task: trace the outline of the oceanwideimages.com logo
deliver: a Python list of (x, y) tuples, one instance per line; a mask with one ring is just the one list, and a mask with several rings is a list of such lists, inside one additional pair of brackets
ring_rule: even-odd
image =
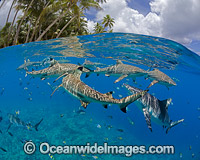
[[(133, 145), (135, 146), (129, 145), (125, 146), (121, 145), (120, 146), (114, 145), (109, 145), (106, 143), (103, 144), (105, 145), (99, 145), (96, 143), (95, 142), (92, 146), (89, 142), (85, 145), (80, 145), (74, 146), (70, 145), (60, 146), (62, 145), (57, 146), (53, 145), (50, 145), (46, 142), (40, 144), (39, 149), (40, 153), (45, 154), (122, 154), (128, 157), (129, 157), (136, 154), (174, 154), (175, 151), (174, 146), (151, 146), (146, 149), (146, 146), (140, 145), (142, 146)], [(30, 142), (26, 142), (24, 146), (24, 152), (29, 155), (34, 153), (36, 150), (36, 146), (31, 140)]]

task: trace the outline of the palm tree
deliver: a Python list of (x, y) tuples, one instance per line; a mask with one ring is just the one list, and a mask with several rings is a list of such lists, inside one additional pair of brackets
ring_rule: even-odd
[(100, 33), (101, 33), (105, 32), (103, 26), (101, 26), (97, 21), (97, 23), (94, 27), (95, 34)]
[(10, 14), (12, 9), (17, 0), (13, 0), (13, 1), (10, 7), (7, 18), (6, 22), (7, 24), (10, 16)]
[(111, 18), (110, 15), (106, 15), (103, 20), (102, 24), (104, 24), (104, 31), (106, 27), (109, 27), (111, 29), (113, 26), (115, 22), (114, 23), (114, 18)]
[(49, 31), (54, 24), (56, 24), (57, 20), (58, 21), (66, 15), (70, 10), (73, 4), (74, 5), (77, 1), (78, 0), (73, 0), (71, 4), (71, 2), (69, 2), (69, 0), (65, 0), (68, 1), (64, 3), (64, 5), (67, 5), (67, 9), (65, 10), (52, 22), (43, 32), (37, 39), (36, 41), (40, 41), (45, 34)]
[(10, 36), (13, 30), (14, 23), (16, 19), (18, 13), (20, 9), (20, 5), (18, 4), (15, 8), (16, 10), (12, 23), (9, 29), (7, 42), (6, 46), (9, 46), (10, 41), (11, 37), (12, 36)]
[(76, 18), (77, 18), (77, 22), (79, 22), (75, 25), (79, 27), (80, 27), (81, 23), (80, 22), (81, 16), (84, 16), (83, 12), (86, 8), (88, 10), (92, 7), (97, 9), (101, 9), (100, 5), (94, 0), (79, 0), (79, 7), (77, 4), (73, 6), (73, 9), (72, 7), (74, 14), (74, 15), (66, 24), (60, 31), (56, 38), (60, 37), (60, 36), (64, 30), (68, 27), (71, 22), (72, 24), (72, 21)]
[(0, 6), (0, 10), (1, 8), (4, 4), (6, 0), (3, 0), (2, 4)]
[(31, 0), (30, 4), (28, 6), (25, 11), (23, 16), (17, 28), (17, 29), (13, 42), (14, 45), (16, 45), (18, 38), (21, 26), (28, 13), (28, 12), (32, 5), (34, 1), (35, 0)]
[(44, 22), (46, 18), (45, 16), (49, 13), (55, 11), (59, 10), (58, 9), (58, 5), (56, 6), (55, 7), (55, 2), (53, 0), (49, 0), (47, 3), (40, 7), (43, 9), (37, 13), (40, 13), (38, 17), (37, 15), (37, 19), (34, 25), (34, 29), (30, 39), (29, 42), (32, 42), (37, 30), (38, 29), (40, 25), (38, 27), (39, 22), (43, 23)]

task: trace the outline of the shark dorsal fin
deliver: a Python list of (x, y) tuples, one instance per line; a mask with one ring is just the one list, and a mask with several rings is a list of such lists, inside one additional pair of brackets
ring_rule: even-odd
[(167, 107), (171, 104), (172, 100), (171, 98), (167, 99), (164, 100), (160, 101), (159, 101), (161, 105), (162, 106), (163, 106), (167, 109), (169, 108)]
[(123, 64), (121, 60), (117, 60), (116, 64)]
[(114, 93), (111, 91), (104, 94), (107, 95), (109, 98), (113, 98), (112, 94)]

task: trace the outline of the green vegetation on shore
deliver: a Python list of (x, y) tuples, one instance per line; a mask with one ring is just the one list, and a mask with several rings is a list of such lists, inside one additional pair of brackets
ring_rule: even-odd
[[(103, 9), (100, 7), (100, 3), (106, 3), (106, 0), (12, 0), (12, 3), (9, 9), (5, 26), (0, 29), (0, 48), (6, 47), (8, 46), (26, 43), (34, 41), (38, 41), (45, 40), (62, 37), (84, 35), (91, 34), (88, 29), (87, 24), (87, 19), (85, 16), (86, 11), (92, 8), (98, 10)], [(112, 32), (112, 28), (114, 24), (114, 19), (107, 15), (103, 19), (101, 23), (97, 23), (94, 27), (93, 33)], [(10, 18), (11, 9), (15, 11), (14, 17), (11, 21)], [(3, 0), (0, 6), (2, 8), (6, 0)], [(21, 16), (17, 16), (19, 12), (23, 12)]]

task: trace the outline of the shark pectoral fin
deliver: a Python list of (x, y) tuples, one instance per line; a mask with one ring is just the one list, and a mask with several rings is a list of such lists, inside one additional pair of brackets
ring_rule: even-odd
[(50, 97), (52, 97), (56, 90), (64, 85), (62, 84), (58, 86), (53, 92)]
[(104, 94), (107, 95), (109, 98), (113, 98), (112, 94), (114, 93), (111, 91), (107, 93)]
[(65, 73), (60, 76), (55, 80), (52, 82), (54, 83), (59, 79), (64, 76), (70, 74), (67, 72)]
[(106, 77), (110, 77), (110, 75), (109, 74), (105, 74)]
[(129, 75), (123, 75), (117, 79), (114, 83), (116, 83), (127, 77)]
[(146, 109), (147, 108), (143, 108), (143, 111), (144, 115), (147, 125), (151, 132), (152, 132), (151, 121), (151, 117), (149, 113)]
[(171, 128), (184, 121), (184, 119), (182, 119), (171, 123), (170, 125), (171, 126), (167, 128), (166, 133), (167, 134)]
[(149, 86), (146, 88), (149, 88), (155, 84), (159, 82), (157, 80), (153, 80)]
[(41, 80), (45, 80), (46, 78), (45, 77), (41, 77)]
[(87, 108), (87, 107), (89, 103), (90, 102), (85, 102), (81, 100), (80, 99), (81, 105), (82, 106), (85, 108)]

